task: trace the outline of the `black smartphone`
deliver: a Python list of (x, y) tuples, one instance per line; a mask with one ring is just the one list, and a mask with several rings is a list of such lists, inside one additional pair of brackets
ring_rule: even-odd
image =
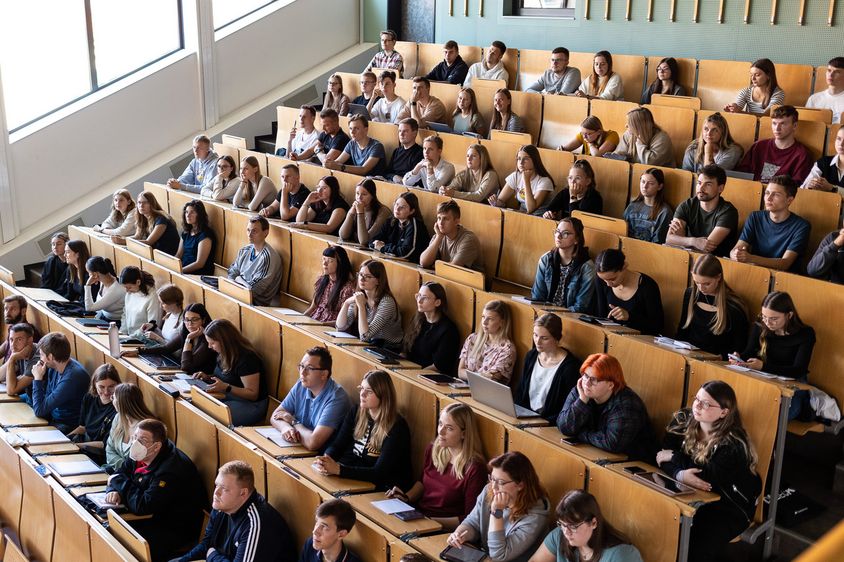
[(560, 442), (573, 446), (578, 444), (579, 443), (577, 439), (573, 437), (562, 437)]
[(161, 382), (171, 382), (174, 380), (172, 376), (164, 375), (159, 375), (159, 377), (158, 377)]
[(647, 470), (635, 465), (633, 466), (628, 466), (623, 468), (624, 471), (630, 474), (638, 474), (642, 473), (647, 472)]

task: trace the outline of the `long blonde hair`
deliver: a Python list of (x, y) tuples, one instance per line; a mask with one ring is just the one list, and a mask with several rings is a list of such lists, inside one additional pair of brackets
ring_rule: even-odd
[[(718, 144), (719, 151), (722, 151), (736, 144), (730, 133), (728, 122), (720, 113), (716, 112), (706, 118), (703, 125), (709, 124), (717, 126), (721, 131), (721, 137)], [(694, 152), (694, 163), (703, 165), (705, 144), (703, 137), (703, 126), (701, 126), (700, 136), (691, 143), (691, 147)], [(744, 148), (739, 147), (742, 153)]]
[[(746, 315), (746, 308), (744, 304), (728, 285), (723, 276), (723, 269), (719, 259), (709, 253), (699, 257), (695, 262), (692, 269), (692, 273), (705, 277), (715, 278), (720, 277), (720, 281), (715, 296), (715, 302), (716, 314), (710, 330), (716, 335), (722, 335), (729, 327), (729, 317), (728, 308), (731, 304), (737, 307)], [(691, 323), (696, 303), (700, 295), (697, 285), (693, 282), (691, 288), (691, 293), (686, 313), (686, 321), (683, 328), (688, 328)]]
[(471, 407), (459, 402), (454, 402), (443, 408), (442, 412), (448, 415), (463, 432), (463, 439), (460, 452), (456, 456), (452, 456), (448, 448), (440, 446), (438, 438), (433, 441), (431, 454), (433, 463), (439, 473), (443, 475), (450, 462), (452, 469), (452, 473), (457, 480), (462, 480), (466, 470), (471, 463), (476, 460), (483, 460), (484, 456), (477, 421)]
[(366, 433), (370, 420), (374, 423), (367, 447), (367, 451), (374, 454), (380, 453), (383, 442), (399, 417), (395, 387), (390, 376), (383, 370), (373, 370), (366, 373), (363, 378), (370, 386), (372, 390), (379, 399), (380, 405), (378, 409), (377, 418), (372, 418), (367, 408), (359, 408), (357, 415), (354, 433), (355, 440), (362, 439)]
[[(499, 337), (503, 340), (512, 340), (512, 326), (510, 310), (504, 302), (499, 300), (492, 300), (485, 305), (483, 310), (496, 313), (501, 319), (503, 325)], [(486, 345), (490, 339), (488, 333), (481, 329), (475, 333), (476, 337), (472, 348), (469, 352), (469, 357), (474, 361), (479, 361)]]

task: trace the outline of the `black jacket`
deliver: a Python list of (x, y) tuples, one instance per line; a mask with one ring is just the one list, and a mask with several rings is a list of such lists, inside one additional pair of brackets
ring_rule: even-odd
[[(555, 373), (543, 407), (536, 412), (552, 424), (556, 423), (557, 418), (565, 403), (567, 397), (576, 384), (581, 375), (579, 371), (582, 361), (574, 356), (569, 352), (558, 366)], [(531, 410), (530, 399), (530, 385), (534, 367), (537, 363), (539, 354), (533, 347), (525, 356), (523, 374), (514, 397), (514, 403)]]
[(47, 259), (42, 270), (41, 283), (41, 287), (57, 291), (61, 288), (68, 265), (52, 253)]
[(427, 229), (421, 217), (413, 217), (403, 228), (397, 219), (393, 218), (388, 219), (382, 226), (379, 232), (370, 243), (371, 248), (376, 240), (386, 243), (379, 251), (409, 260), (414, 263), (419, 263), (419, 258), (421, 254), (428, 246), (430, 239)]
[(458, 55), (453, 64), (449, 67), (444, 60), (434, 67), (426, 76), (429, 80), (436, 81), (447, 82), (451, 84), (455, 84), (462, 85), (469, 70), (467, 63)]

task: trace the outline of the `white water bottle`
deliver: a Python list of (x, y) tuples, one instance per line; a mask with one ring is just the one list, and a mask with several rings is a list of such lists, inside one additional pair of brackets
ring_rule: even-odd
[(116, 359), (120, 357), (120, 343), (119, 339), (118, 328), (115, 322), (110, 322), (108, 330), (109, 342), (109, 351), (111, 356)]

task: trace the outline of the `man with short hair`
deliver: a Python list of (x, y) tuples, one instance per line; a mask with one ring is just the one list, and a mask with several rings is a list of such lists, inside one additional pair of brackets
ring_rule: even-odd
[(569, 50), (564, 47), (557, 47), (552, 52), (550, 61), (552, 65), (539, 78), (525, 89), (526, 92), (556, 94), (570, 94), (575, 92), (581, 83), (581, 75), (579, 69), (568, 66), (569, 60)]
[(283, 165), (280, 177), (282, 188), (278, 193), (275, 200), (270, 205), (259, 211), (260, 215), (266, 218), (281, 218), (281, 220), (290, 221), (294, 220), (299, 210), (310, 192), (308, 188), (300, 182), (300, 171), (298, 166), (294, 164)]
[(275, 249), (265, 242), (269, 234), (269, 222), (263, 216), (254, 216), (249, 219), (247, 227), (248, 244), (239, 250), (234, 262), (228, 269), (228, 278), (249, 289), (252, 294), (252, 304), (256, 306), (272, 306), (279, 295), (282, 276), (282, 261)]
[(307, 540), (304, 545), (298, 562), (322, 562), (326, 561), (341, 562), (360, 562), (360, 558), (346, 548), (343, 540), (351, 531), (356, 521), (356, 515), (351, 505), (341, 499), (333, 499), (319, 504), (315, 516), (315, 523), (312, 534)]
[(806, 103), (806, 108), (823, 109), (831, 109), (833, 114), (832, 123), (839, 123), (844, 112), (844, 57), (833, 57), (828, 63), (826, 70), (825, 77), (827, 88), (812, 95), (808, 99)]
[(813, 160), (807, 148), (797, 140), (795, 136), (797, 131), (799, 114), (793, 106), (780, 106), (771, 112), (773, 138), (760, 140), (753, 144), (742, 160), (738, 168), (739, 171), (753, 173), (755, 180), (768, 184), (775, 175), (788, 175), (798, 183), (802, 183), (808, 175), (813, 164)]
[(430, 95), (430, 82), (427, 78), (416, 76), (413, 80), (413, 93), (410, 100), (404, 107), (397, 117), (399, 121), (406, 118), (411, 117), (416, 120), (419, 128), (427, 128), (428, 122), (442, 123), (446, 123), (448, 117), (445, 107), (441, 100), (435, 97)]
[(375, 90), (375, 94), (368, 104), (368, 109), (372, 121), (387, 123), (396, 123), (399, 115), (405, 104), (405, 100), (395, 93), (396, 77), (395, 72), (386, 70), (381, 73), (379, 80), (379, 88)]
[(310, 105), (302, 105), (299, 112), (298, 127), (293, 127), (290, 132), (286, 149), (280, 149), (275, 152), (294, 161), (303, 160), (307, 160), (313, 156), (316, 143), (319, 137), (319, 131), (315, 129), (314, 124), (316, 115), (316, 111), (314, 107)]
[(295, 544), (286, 522), (275, 508), (255, 489), (253, 468), (247, 463), (239, 459), (225, 463), (219, 468), (215, 482), (211, 514), (202, 540), (186, 554), (180, 558), (178, 562), (186, 562), (194, 560), (206, 560), (210, 562), (295, 562)]
[(435, 66), (425, 77), (430, 81), (445, 82), (452, 84), (462, 85), (468, 72), (469, 67), (459, 54), (459, 48), (457, 42), (453, 40), (450, 40), (445, 43), (443, 50), (444, 60)]
[(26, 319), (28, 304), (25, 297), (21, 295), (14, 294), (8, 296), (3, 299), (4, 323), (7, 328), (7, 338), (0, 346), (0, 355), (3, 361), (7, 361), (12, 352), (9, 343), (11, 335), (11, 327), (16, 324), (21, 323), (26, 323), (33, 327), (34, 335), (34, 341), (36, 342), (40, 339), (40, 334), (35, 327), (28, 323)]
[(6, 393), (11, 396), (22, 394), (32, 384), (32, 369), (39, 360), (39, 355), (34, 344), (34, 329), (29, 323), (18, 323), (11, 326), (9, 331), (10, 353), (9, 358), (0, 365), (0, 382), (6, 383)]
[(366, 106), (374, 102), (377, 98), (376, 89), (377, 77), (372, 71), (368, 70), (360, 74), (360, 83), (362, 94), (353, 99), (351, 103)]
[[(323, 164), (326, 169), (343, 171), (362, 176), (374, 176), (383, 175), (386, 169), (386, 156), (383, 144), (379, 141), (368, 136), (368, 119), (362, 115), (352, 115), (349, 120), (349, 128), (351, 140), (340, 155), (333, 161), (327, 161)], [(351, 162), (347, 166), (346, 162)]]
[(405, 174), (403, 178), (403, 184), (410, 187), (420, 187), (428, 191), (437, 192), (440, 187), (448, 185), (455, 175), (455, 166), (442, 158), (443, 142), (441, 137), (432, 135), (425, 138), (422, 145), (423, 158), (413, 169)]
[(172, 178), (167, 180), (168, 187), (178, 190), (183, 190), (197, 194), (201, 193), (203, 187), (211, 188), (216, 174), (216, 162), (219, 156), (211, 150), (211, 140), (205, 135), (197, 135), (193, 140), (192, 150), (194, 157), (178, 179)]
[(207, 497), (198, 472), (193, 462), (167, 438), (167, 428), (160, 420), (146, 419), (136, 423), (130, 442), (129, 456), (117, 471), (108, 478), (106, 503), (125, 505), (128, 512), (134, 515), (151, 517), (133, 520), (128, 523), (149, 542), (152, 560), (170, 560), (178, 552), (183, 552), (195, 544), (195, 537), (199, 536), (203, 519), (203, 511), (207, 506)]
[(65, 434), (79, 426), (80, 413), (82, 400), (89, 388), (90, 378), (88, 373), (82, 365), (70, 357), (71, 347), (67, 337), (59, 332), (52, 332), (42, 337), (38, 345), (39, 360), (32, 368), (33, 380), (28, 402), (30, 403), (36, 416), (46, 419)]
[(399, 144), (392, 154), (390, 162), (385, 173), (385, 178), (394, 183), (402, 183), (403, 177), (415, 167), (423, 159), (423, 150), (421, 146), (416, 143), (419, 127), (415, 119), (411, 118), (405, 118), (399, 122), (398, 129), (398, 134)]
[(338, 158), (350, 141), (349, 136), (339, 127), (339, 116), (336, 110), (329, 108), (324, 108), (320, 113), (322, 127), (322, 131), (319, 135), (313, 150), (314, 155), (312, 159), (315, 163), (324, 164), (327, 162), (332, 162)]
[(431, 269), (437, 259), (459, 266), (483, 271), (483, 253), (478, 238), (473, 232), (466, 229), (460, 224), (461, 213), (458, 204), (452, 200), (439, 203), (434, 228), (435, 233), (428, 246), (422, 253), (420, 257), (420, 266)]
[(667, 245), (689, 248), (702, 252), (724, 257), (728, 255), (738, 236), (738, 212), (732, 204), (721, 197), (727, 178), (725, 171), (717, 165), (712, 164), (706, 166), (699, 172), (695, 196), (688, 199), (678, 206), (670, 223), (666, 240)]
[(798, 258), (805, 252), (809, 237), (811, 226), (808, 221), (788, 210), (797, 193), (797, 184), (789, 176), (777, 175), (772, 178), (765, 191), (763, 198), (765, 207), (765, 211), (754, 211), (748, 216), (738, 241), (730, 254), (731, 258), (736, 261), (784, 271), (796, 271), (799, 267)]
[(347, 393), (332, 377), (332, 356), (326, 347), (314, 347), (307, 350), (298, 366), (300, 378), (271, 416), (271, 424), (282, 433), (282, 437), (291, 443), (298, 443), (310, 450), (322, 453), (333, 440), (352, 405)]
[(403, 64), (403, 57), (399, 52), (394, 50), (397, 39), (396, 33), (392, 30), (385, 30), (380, 33), (380, 38), (381, 50), (375, 54), (373, 58), (367, 66), (365, 70), (370, 71), (375, 68), (384, 69), (391, 69), (396, 71), (401, 75), (404, 69)]
[(472, 77), (489, 80), (504, 80), (506, 84), (509, 79), (509, 75), (503, 64), (502, 59), (507, 50), (506, 45), (500, 41), (493, 41), (490, 46), (486, 49), (483, 60), (470, 66), (467, 74), (463, 82), (463, 87), (471, 87)]
[(829, 233), (821, 242), (808, 264), (806, 269), (809, 276), (839, 284), (844, 284), (844, 226), (840, 229)]

